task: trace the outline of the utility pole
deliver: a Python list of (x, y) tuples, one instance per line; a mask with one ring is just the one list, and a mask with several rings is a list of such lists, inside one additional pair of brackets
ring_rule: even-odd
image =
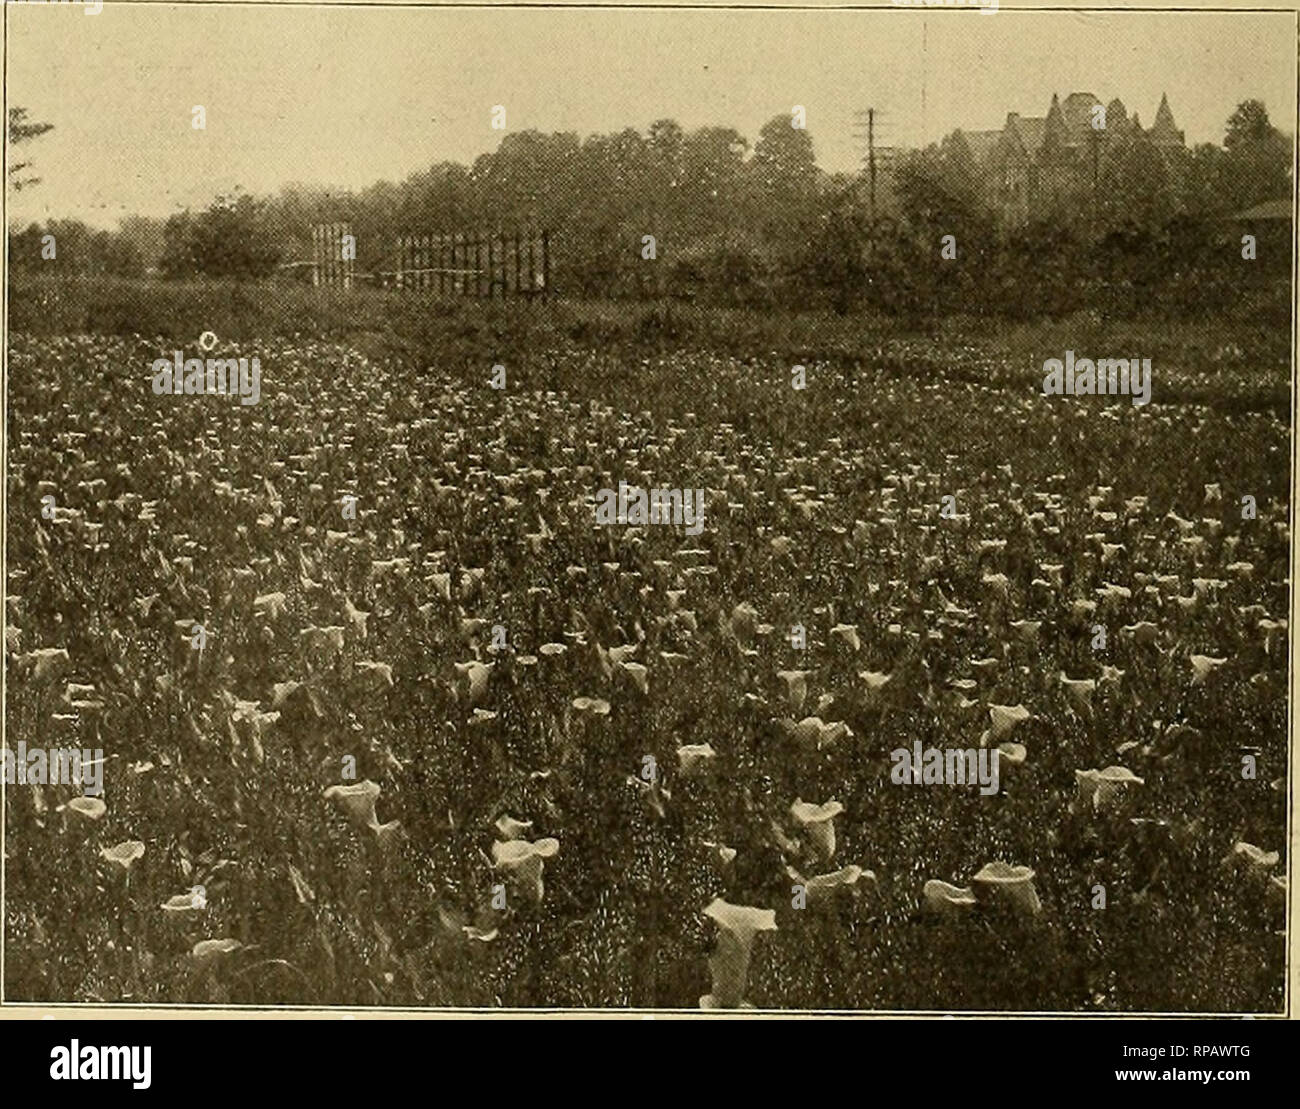
[[(865, 143), (865, 152), (862, 159), (866, 166), (868, 177), (870, 219), (874, 227), (877, 209), (877, 148), (876, 141), (877, 111), (873, 106), (854, 114), (854, 138)], [(887, 162), (890, 148), (880, 148), (881, 162)]]

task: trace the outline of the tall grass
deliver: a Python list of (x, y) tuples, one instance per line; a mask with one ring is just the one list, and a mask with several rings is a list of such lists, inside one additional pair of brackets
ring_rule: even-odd
[(796, 362), (820, 361), (847, 368), (867, 362), (888, 372), (1024, 385), (1041, 380), (1043, 360), (1073, 349), (1083, 356), (1152, 358), (1158, 399), (1212, 402), (1235, 408), (1290, 408), (1290, 328), (1275, 318), (1239, 308), (1229, 313), (1186, 320), (1150, 312), (1116, 320), (1091, 311), (1025, 324), (977, 315), (906, 321), (873, 314), (840, 315), (827, 310), (771, 312), (670, 300), (651, 302), (559, 299), (541, 302), (438, 298), (434, 293), (360, 288), (349, 290), (263, 283), (102, 278), (54, 278), (14, 275), (10, 282), (9, 327), (22, 334), (107, 334), (192, 343), (208, 329), (225, 341), (304, 337), (345, 341), (368, 355), (394, 358), (413, 367), (481, 368), (488, 358), (525, 373), (541, 352), (571, 346), (600, 351), (711, 351), (744, 357), (777, 356)]

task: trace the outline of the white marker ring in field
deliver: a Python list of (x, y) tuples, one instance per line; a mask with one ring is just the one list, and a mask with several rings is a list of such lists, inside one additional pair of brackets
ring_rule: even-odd
[(205, 351), (210, 351), (214, 349), (217, 344), (217, 337), (214, 332), (209, 330), (202, 333), (198, 341), (201, 348)]

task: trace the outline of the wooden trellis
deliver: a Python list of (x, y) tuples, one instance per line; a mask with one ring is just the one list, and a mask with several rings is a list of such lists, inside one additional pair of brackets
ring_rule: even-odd
[(552, 292), (549, 231), (507, 233), (468, 233), (405, 235), (398, 239), (395, 279), (398, 288), (434, 291), (441, 295), (487, 297), (502, 296), (547, 296)]

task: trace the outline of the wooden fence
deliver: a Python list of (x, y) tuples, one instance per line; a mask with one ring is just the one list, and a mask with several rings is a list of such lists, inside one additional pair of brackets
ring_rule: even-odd
[(442, 295), (487, 297), (502, 296), (548, 296), (552, 291), (550, 241), (549, 231), (536, 232), (404, 235), (398, 239), (395, 279), (398, 288), (434, 291)]
[(312, 236), (313, 247), (312, 284), (318, 286), (324, 285), (351, 289), (354, 280), (355, 240), (352, 236), (351, 226), (347, 223), (329, 223), (314, 226)]

